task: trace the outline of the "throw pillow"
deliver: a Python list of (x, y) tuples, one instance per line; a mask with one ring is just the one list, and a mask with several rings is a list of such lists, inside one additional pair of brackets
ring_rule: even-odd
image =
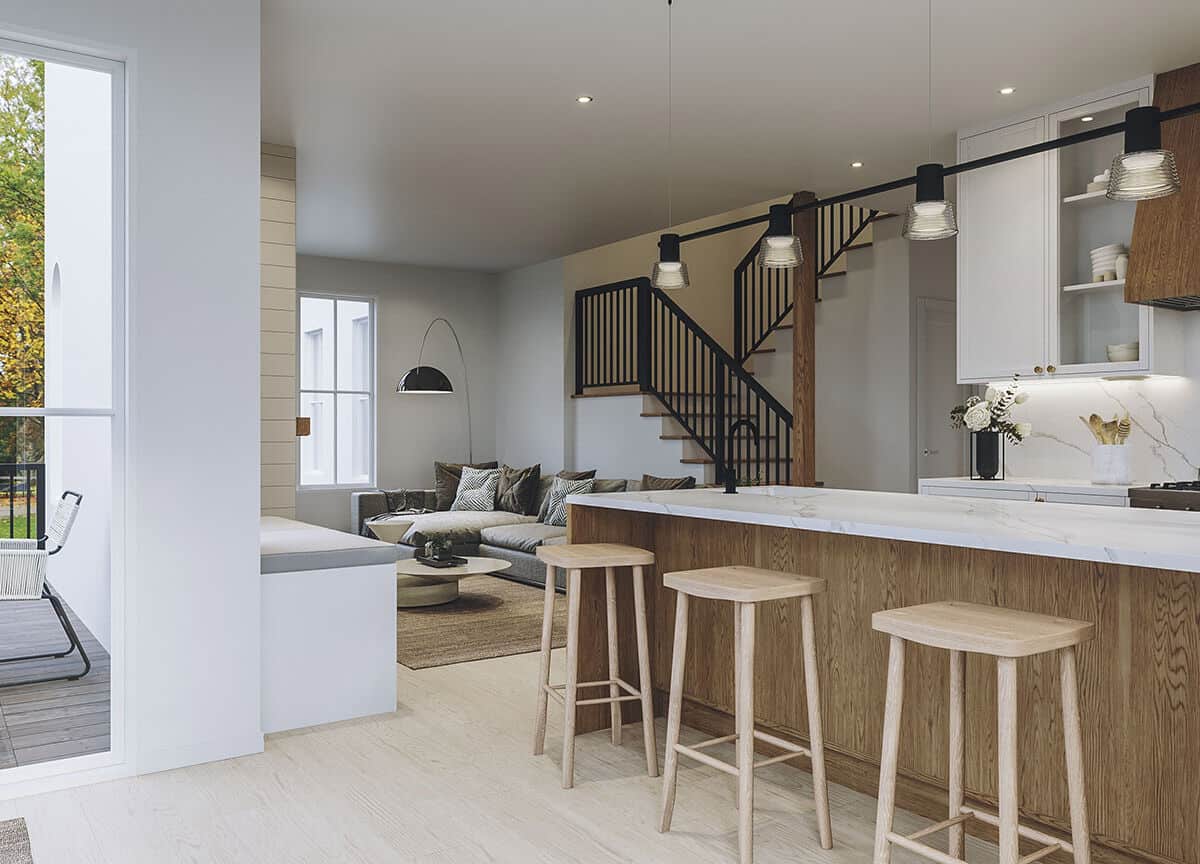
[(596, 479), (594, 485), (592, 493), (608, 493), (625, 492), (627, 489), (627, 481), (624, 479)]
[(523, 515), (534, 515), (536, 511), (536, 501), (540, 476), (540, 464), (521, 469), (517, 469), (504, 465), (500, 470), (496, 509), (502, 511)]
[(590, 478), (575, 480), (556, 478), (548, 496), (549, 504), (545, 524), (552, 526), (567, 527), (567, 509), (566, 498), (570, 495), (591, 493), (595, 481)]
[(461, 463), (454, 463), (434, 462), (435, 479), (436, 511), (448, 511), (456, 497), (459, 481), (464, 467), (469, 467), (477, 469), (495, 469), (499, 466), (497, 462), (479, 463), (471, 465), (465, 465)]
[(550, 491), (553, 487), (554, 480), (559, 478), (571, 480), (594, 479), (596, 471), (594, 469), (589, 471), (561, 471), (552, 478), (543, 478), (543, 483), (547, 483), (544, 490), (539, 487), (540, 503), (537, 513), (539, 522), (546, 524), (546, 517), (549, 509)]
[(451, 511), (490, 511), (494, 509), (497, 490), (499, 482), (499, 470), (475, 469), (464, 465), (455, 498), (450, 508)]
[(647, 491), (681, 489), (690, 489), (695, 488), (696, 482), (695, 477), (690, 476), (673, 478), (662, 478), (644, 474), (642, 480), (642, 491)]

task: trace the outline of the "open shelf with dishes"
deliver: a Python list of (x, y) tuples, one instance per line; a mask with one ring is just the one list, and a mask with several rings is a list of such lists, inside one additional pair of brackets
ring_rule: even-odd
[[(1115, 134), (1058, 151), (1050, 159), (1051, 277), (1058, 288), (1057, 326), (1051, 337), (1057, 337), (1059, 369), (1090, 368), (1139, 362), (1148, 318), (1142, 307), (1125, 303), (1123, 291), (1137, 203), (1117, 201), (1106, 198), (1107, 172), (1114, 158), (1122, 151), (1123, 137)], [(1148, 91), (1139, 89), (1049, 115), (1047, 137), (1054, 138), (1122, 121), (1126, 111), (1148, 101)]]

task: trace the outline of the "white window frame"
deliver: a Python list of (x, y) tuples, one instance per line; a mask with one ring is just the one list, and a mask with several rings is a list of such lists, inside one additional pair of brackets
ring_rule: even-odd
[(112, 192), (112, 320), (112, 397), (110, 407), (0, 408), (0, 417), (105, 417), (111, 420), (112, 473), (110, 543), (110, 617), (111, 622), (110, 681), (110, 747), (109, 751), (0, 770), (0, 799), (133, 775), (129, 744), (135, 732), (128, 710), (128, 667), (125, 633), (134, 616), (126, 611), (127, 583), (126, 563), (128, 438), (126, 377), (128, 344), (127, 307), (127, 266), (129, 234), (127, 215), (129, 159), (127, 136), (128, 96), (126, 85), (126, 64), (121, 60), (40, 44), (21, 34), (0, 30), (0, 53), (107, 73), (111, 76)]
[[(303, 483), (303, 461), (298, 451), (296, 462), (296, 487), (298, 492), (329, 490), (355, 490), (376, 488), (378, 442), (377, 353), (377, 299), (372, 296), (334, 294), (310, 291), (297, 291), (296, 316), (297, 326), (296, 365), (297, 407), (301, 406), (305, 394), (332, 395), (333, 413), (329, 421), (333, 437), (333, 474), (335, 482), (331, 484)], [(302, 341), (306, 334), (302, 332), (300, 320), (303, 299), (331, 300), (335, 304), (332, 329), (333, 389), (307, 389), (302, 387)], [(338, 459), (338, 395), (368, 396), (370, 406), (369, 426), (371, 434), (368, 450), (368, 476), (366, 481), (358, 483), (336, 483)], [(368, 336), (369, 340), (367, 377), (369, 390), (340, 389), (337, 371), (338, 363), (338, 301), (367, 303), (369, 310)]]

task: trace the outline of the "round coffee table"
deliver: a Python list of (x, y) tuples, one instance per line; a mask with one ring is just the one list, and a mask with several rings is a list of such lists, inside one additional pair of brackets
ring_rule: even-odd
[(397, 608), (407, 608), (437, 605), (451, 602), (459, 597), (459, 580), (468, 576), (489, 574), (509, 569), (512, 563), (499, 559), (480, 557), (468, 557), (466, 564), (445, 568), (436, 568), (425, 565), (414, 559), (404, 559), (397, 562)]

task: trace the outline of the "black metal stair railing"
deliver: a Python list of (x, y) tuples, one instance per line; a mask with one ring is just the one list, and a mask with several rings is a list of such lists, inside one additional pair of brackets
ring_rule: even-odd
[[(761, 268), (756, 262), (761, 236), (735, 268), (733, 283), (734, 356), (743, 363), (792, 312), (796, 271)], [(880, 215), (880, 211), (865, 209), (846, 204), (838, 204), (819, 209), (816, 213), (816, 272), (818, 280), (827, 274), (830, 269), (871, 223)]]
[[(644, 277), (578, 291), (574, 301), (575, 361), (575, 393), (581, 395), (593, 388), (636, 386), (640, 392), (654, 396), (716, 466), (716, 480), (721, 483), (731, 470), (739, 483), (786, 484), (790, 475), (792, 415), (666, 293), (654, 286)], [(727, 440), (728, 429), (740, 420), (750, 420), (737, 427), (746, 430)]]

